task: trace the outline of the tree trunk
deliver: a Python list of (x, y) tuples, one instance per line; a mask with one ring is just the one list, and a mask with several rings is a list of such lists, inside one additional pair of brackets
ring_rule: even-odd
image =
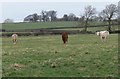
[(88, 21), (86, 19), (85, 23), (85, 27), (84, 31), (87, 31), (87, 27)]
[(111, 20), (109, 18), (108, 23), (109, 23), (108, 27), (108, 31), (111, 32)]

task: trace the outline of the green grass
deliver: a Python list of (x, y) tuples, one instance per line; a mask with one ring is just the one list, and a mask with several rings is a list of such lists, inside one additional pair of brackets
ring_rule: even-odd
[[(95, 31), (102, 30), (107, 30), (108, 28), (108, 26), (104, 26), (100, 27), (89, 27), (88, 26), (87, 31), (97, 32)], [(58, 30), (78, 30), (82, 31), (84, 28), (67, 28), (63, 29), (55, 29)], [(120, 26), (114, 25), (116, 26), (112, 26), (111, 30), (112, 28), (112, 31), (118, 30), (118, 27)]]
[(2, 29), (10, 30), (23, 29), (32, 29), (45, 28), (59, 27), (67, 27), (74, 26), (78, 25), (78, 22), (67, 22), (64, 21), (60, 22), (44, 22), (32, 23), (34, 22), (28, 23), (8, 23), (2, 24)]
[[(69, 41), (67, 45), (68, 46), (64, 46), (62, 42), (61, 37), (60, 35), (38, 36), (24, 37), (19, 37), (18, 42), (16, 45), (13, 44), (10, 37), (3, 37), (2, 40), (2, 57), (3, 73), (3, 77), (57, 77), (72, 77), (107, 77), (109, 76), (116, 77), (118, 73), (118, 35), (116, 34), (111, 34), (109, 37), (109, 38), (106, 43), (102, 43), (99, 37), (95, 35), (85, 34), (83, 35), (69, 35)], [(16, 63), (21, 67), (14, 67), (14, 64)], [(55, 68), (50, 67), (55, 64)]]
[[(83, 26), (83, 24), (79, 22), (69, 21), (62, 21), (60, 22), (41, 22), (33, 23), (35, 22), (25, 23), (3, 23), (2, 25), (2, 29), (9, 30), (15, 30), (18, 29), (16, 30), (21, 29), (32, 29), (47, 28), (51, 28), (60, 27), (64, 27), (79, 26)], [(107, 30), (108, 28), (108, 26), (103, 26), (101, 27), (95, 27), (89, 28), (88, 26), (88, 31), (92, 31), (95, 32), (97, 30)], [(65, 29), (56, 29), (59, 30), (82, 30), (85, 28), (67, 28)], [(101, 22), (90, 22), (89, 26), (90, 25), (98, 25), (105, 24), (107, 23)], [(112, 30), (115, 31), (113, 30), (118, 30), (118, 26), (116, 25), (114, 26), (112, 26)]]
[[(95, 27), (89, 28), (88, 26), (88, 31), (93, 31), (94, 32), (98, 30), (108, 30), (108, 26), (105, 26), (101, 27)], [(118, 26), (119, 28), (120, 26), (116, 25), (112, 26), (111, 27), (112, 32), (113, 31), (118, 30)]]

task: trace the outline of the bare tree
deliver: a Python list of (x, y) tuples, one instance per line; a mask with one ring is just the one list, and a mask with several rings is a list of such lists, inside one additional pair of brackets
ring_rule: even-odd
[(103, 11), (102, 9), (101, 15), (102, 19), (103, 17), (105, 21), (106, 19), (109, 25), (108, 26), (108, 31), (112, 32), (111, 31), (111, 22), (113, 17), (114, 19), (114, 17), (117, 13), (118, 10), (116, 5), (114, 4), (109, 4), (111, 5), (107, 5)]
[(120, 0), (118, 3), (118, 22), (120, 25)]
[(106, 18), (103, 12), (101, 12), (98, 14), (100, 21), (105, 21), (106, 19)]
[(85, 27), (84, 31), (87, 31), (88, 23), (89, 19), (90, 20), (95, 16), (96, 12), (96, 8), (93, 8), (90, 4), (89, 6), (85, 7), (84, 11), (85, 10), (83, 17), (84, 15)]

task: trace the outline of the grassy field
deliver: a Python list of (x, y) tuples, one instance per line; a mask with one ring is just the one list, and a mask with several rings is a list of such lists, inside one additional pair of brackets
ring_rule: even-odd
[[(72, 27), (77, 26), (84, 26), (83, 22), (79, 22), (75, 21), (77, 22), (73, 21), (60, 21), (56, 22), (37, 22), (23, 23), (25, 22), (21, 23), (23, 22), (19, 23), (3, 23), (2, 26), (3, 29), (10, 30), (23, 29), (32, 29), (45, 28), (50, 28), (54, 27), (52, 28), (59, 27), (70, 27), (74, 26)], [(94, 25), (92, 26), (97, 25), (103, 25), (108, 23), (100, 22), (90, 22), (89, 24), (90, 26)]]
[[(101, 27), (89, 27), (88, 26), (87, 31), (90, 31), (95, 32), (99, 30), (107, 30), (108, 28), (108, 26), (105, 26)], [(55, 29), (58, 30), (80, 30), (81, 31), (85, 28), (67, 28), (63, 29)], [(120, 26), (116, 25), (111, 27), (112, 31), (118, 30), (118, 27)]]
[(32, 37), (34, 36), (28, 37), (19, 37), (18, 42), (16, 45), (13, 44), (10, 37), (3, 37), (2, 40), (2, 53), (3, 77), (50, 77), (72, 77), (107, 77), (109, 76), (116, 77), (118, 73), (118, 35), (116, 34), (111, 34), (109, 37), (109, 38), (106, 43), (102, 43), (99, 37), (95, 35), (86, 34), (80, 35), (69, 35), (69, 41), (66, 47), (63, 44), (60, 35), (40, 36), (36, 37), (38, 36)]
[(64, 27), (75, 26), (79, 24), (78, 22), (68, 22), (62, 21), (64, 22), (45, 22), (31, 23), (33, 22), (29, 23), (8, 23), (2, 24), (2, 29), (10, 30), (23, 29), (32, 29), (45, 28), (59, 27)]

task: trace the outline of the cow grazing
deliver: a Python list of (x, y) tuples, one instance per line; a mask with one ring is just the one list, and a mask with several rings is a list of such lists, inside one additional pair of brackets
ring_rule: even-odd
[(12, 38), (13, 44), (16, 44), (18, 35), (16, 34), (12, 34)]
[(66, 44), (67, 41), (68, 43), (68, 33), (67, 32), (63, 32), (62, 35), (62, 39), (64, 44)]
[(97, 35), (100, 36), (100, 37), (103, 43), (104, 42), (105, 42), (107, 38), (109, 35), (109, 31), (99, 31), (101, 32), (96, 32)]

